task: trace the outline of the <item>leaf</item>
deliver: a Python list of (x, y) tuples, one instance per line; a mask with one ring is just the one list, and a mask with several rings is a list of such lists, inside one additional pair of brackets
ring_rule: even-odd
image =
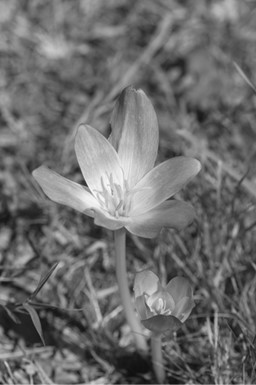
[(36, 311), (31, 305), (27, 303), (23, 303), (23, 308), (28, 312), (35, 327), (38, 333), (43, 344), (45, 345), (41, 323), (38, 315)]
[(37, 287), (33, 293), (31, 295), (28, 300), (33, 300), (45, 284), (52, 274), (56, 268), (58, 264), (58, 262), (51, 267), (51, 268), (40, 280)]
[(1, 305), (8, 315), (16, 324), (20, 324), (21, 322), (17, 316), (15, 314), (9, 307), (8, 309), (8, 305), (2, 305), (1, 303)]

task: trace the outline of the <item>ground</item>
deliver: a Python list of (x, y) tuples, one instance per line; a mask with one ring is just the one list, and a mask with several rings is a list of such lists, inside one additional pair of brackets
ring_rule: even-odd
[[(72, 180), (83, 183), (74, 150), (74, 136), (79, 122), (87, 122), (107, 135), (113, 102), (124, 87), (131, 84), (144, 90), (156, 108), (160, 131), (159, 162), (177, 155), (193, 156), (202, 162), (202, 171), (177, 196), (194, 205), (198, 218), (180, 233), (166, 228), (156, 239), (146, 240), (128, 234), (127, 249), (129, 280), (132, 289), (135, 272), (147, 268), (152, 269), (167, 281), (176, 275), (186, 276), (193, 285), (197, 305), (181, 330), (163, 341), (164, 359), (168, 383), (192, 384), (196, 383), (235, 384), (250, 384), (256, 382), (255, 366), (256, 362), (255, 330), (256, 312), (255, 300), (256, 270), (256, 133), (255, 112), (256, 54), (256, 10), (254, 1), (224, 0), (217, 1), (127, 0), (55, 0), (1, 0), (0, 5), (1, 52), (0, 59), (0, 181), (1, 187), (0, 224), (0, 383), (61, 384), (89, 383), (94, 384), (155, 383), (149, 358), (142, 359), (136, 352), (122, 310), (116, 282), (112, 232), (94, 225), (93, 220), (68, 208), (53, 203), (46, 198), (31, 175), (34, 169), (44, 164)], [(29, 314), (12, 312), (15, 306), (30, 297), (40, 280), (56, 262), (58, 266), (35, 298), (45, 341), (43, 346)]]

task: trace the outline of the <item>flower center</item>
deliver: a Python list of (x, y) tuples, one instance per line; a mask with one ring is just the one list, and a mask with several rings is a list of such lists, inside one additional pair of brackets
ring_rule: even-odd
[(101, 179), (101, 184), (102, 190), (96, 192), (97, 198), (103, 209), (109, 212), (113, 216), (117, 218), (120, 216), (127, 216), (131, 206), (131, 195), (129, 191), (129, 187), (127, 182), (124, 178), (122, 185), (114, 182), (112, 173), (109, 175), (107, 175), (107, 180), (104, 181), (102, 176)]
[(151, 295), (152, 296), (145, 295), (145, 299), (146, 303), (150, 310), (154, 315), (171, 315), (172, 312), (174, 307), (173, 304), (173, 300), (168, 297), (167, 298), (164, 292), (162, 296), (161, 293), (157, 292)]

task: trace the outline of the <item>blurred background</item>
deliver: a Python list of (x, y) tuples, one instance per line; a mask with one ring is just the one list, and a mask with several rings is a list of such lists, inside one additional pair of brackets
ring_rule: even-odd
[[(123, 88), (131, 84), (144, 90), (153, 103), (159, 120), (160, 140), (158, 162), (177, 155), (193, 156), (202, 161), (202, 172), (178, 196), (194, 205), (198, 219), (181, 233), (165, 229), (155, 240), (145, 240), (129, 235), (127, 248), (129, 277), (132, 288), (135, 271), (150, 268), (167, 280), (176, 275), (186, 276), (194, 284), (197, 303), (191, 318), (174, 337), (164, 341), (164, 357), (169, 383), (255, 383), (255, 333), (256, 207), (256, 124), (255, 119), (256, 89), (256, 2), (252, 0), (182, 0), (75, 0), (0, 0), (0, 6), (0, 336), (0, 383), (18, 384), (65, 383), (155, 383), (149, 360), (144, 361), (134, 353), (133, 343), (123, 315), (116, 283), (112, 233), (96, 226), (90, 218), (48, 201), (30, 174), (42, 163), (78, 183), (84, 183), (75, 156), (73, 142), (78, 123), (87, 122), (107, 135), (109, 131), (109, 119), (115, 100)], [(23, 303), (35, 290), (40, 279), (57, 261), (59, 265), (35, 299), (42, 304), (37, 306), (46, 345), (42, 344), (30, 316), (13, 311), (18, 303)]]

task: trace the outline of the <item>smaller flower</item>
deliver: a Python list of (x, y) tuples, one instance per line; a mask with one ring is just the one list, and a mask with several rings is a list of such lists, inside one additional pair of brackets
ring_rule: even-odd
[(135, 304), (137, 311), (140, 315), (142, 324), (150, 330), (156, 333), (163, 333), (169, 331), (173, 332), (180, 328), (189, 316), (195, 304), (193, 298), (193, 291), (192, 287), (187, 279), (183, 277), (175, 277), (163, 288), (157, 276), (151, 270), (146, 270), (136, 274), (134, 286), (135, 298)]

